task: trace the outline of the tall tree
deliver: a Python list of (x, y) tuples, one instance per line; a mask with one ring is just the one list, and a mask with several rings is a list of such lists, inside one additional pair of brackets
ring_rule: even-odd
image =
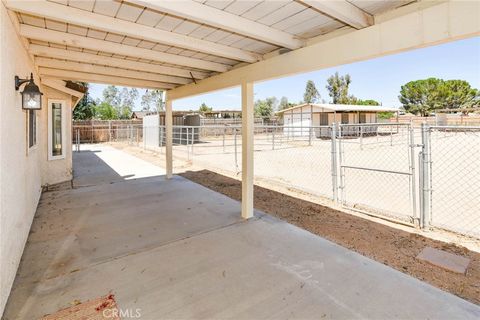
[(95, 111), (95, 103), (89, 93), (89, 84), (85, 82), (79, 82), (83, 87), (85, 87), (86, 91), (84, 95), (80, 101), (78, 103), (73, 111), (73, 119), (76, 120), (86, 120), (91, 119), (94, 117)]
[(95, 117), (101, 120), (114, 120), (119, 118), (118, 109), (110, 104), (104, 101), (99, 104), (95, 106)]
[(135, 88), (131, 88), (129, 89), (124, 87), (121, 91), (119, 96), (120, 100), (120, 104), (118, 107), (118, 114), (120, 119), (129, 119), (131, 116), (131, 114), (135, 104), (135, 102), (138, 98), (139, 94), (137, 89)]
[(288, 103), (288, 98), (284, 96), (280, 99), (279, 108), (278, 106), (279, 110), (283, 110), (289, 108), (290, 106), (289, 101)]
[(317, 102), (320, 98), (320, 95), (313, 81), (312, 80), (308, 80), (306, 84), (306, 86), (304, 94), (304, 103), (313, 103)]
[(348, 90), (351, 83), (351, 78), (349, 74), (344, 75), (346, 76), (340, 76), (337, 71), (334, 75), (330, 76), (327, 80), (327, 85), (326, 87), (329, 93), (329, 95), (332, 99), (332, 104), (354, 104), (356, 99), (353, 95), (349, 95)]
[(472, 87), (467, 81), (461, 80), (448, 80), (444, 82), (444, 91), (446, 92), (445, 99), (443, 106), (444, 109), (453, 109), (470, 108), (474, 106), (478, 106), (480, 103), (480, 91)]
[(429, 79), (411, 81), (401, 87), (399, 99), (402, 104), (405, 111), (423, 116), (427, 116), (436, 109), (443, 108), (446, 100), (446, 93), (443, 80), (435, 78), (427, 78)]
[(371, 99), (361, 100), (363, 99), (356, 99), (356, 105), (365, 105), (376, 106), (380, 106), (380, 103), (378, 101)]
[(142, 111), (162, 111), (164, 110), (163, 101), (163, 91), (161, 90), (146, 90), (146, 91), (142, 96), (141, 101)]
[(119, 90), (116, 86), (112, 85), (108, 85), (103, 91), (102, 94), (103, 98), (103, 102), (105, 102), (112, 106), (117, 107), (121, 104), (121, 99), (120, 95)]
[(200, 107), (199, 108), (199, 112), (203, 114), (203, 113), (212, 111), (212, 108), (207, 106), (205, 103), (202, 103)]
[(459, 80), (449, 80), (445, 81), (441, 79), (433, 78), (429, 78), (421, 80), (411, 81), (401, 87), (399, 99), (402, 104), (405, 111), (425, 116), (433, 112), (438, 109), (457, 109), (468, 108), (480, 104), (480, 95), (479, 90), (472, 88), (467, 81)]
[(270, 118), (273, 114), (276, 109), (278, 102), (278, 100), (274, 97), (269, 97), (263, 100), (258, 100), (255, 102), (254, 109), (255, 116), (265, 118)]

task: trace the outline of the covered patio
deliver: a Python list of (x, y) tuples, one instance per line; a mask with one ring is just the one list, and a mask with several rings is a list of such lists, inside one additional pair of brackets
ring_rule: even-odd
[[(119, 310), (139, 310), (142, 319), (184, 319), (215, 318), (254, 319), (321, 318), (348, 319), (357, 318), (380, 319), (479, 319), (480, 308), (470, 303), (287, 223), (257, 211), (255, 217), (246, 221), (240, 218), (240, 203), (179, 176), (166, 180), (164, 175), (155, 175), (163, 169), (151, 165), (149, 177), (145, 170), (139, 170), (144, 161), (107, 146), (93, 146), (78, 153), (74, 157), (75, 182), (81, 178), (85, 187), (44, 193), (40, 202), (16, 280), (4, 315), (5, 319), (36, 319), (72, 305), (74, 301), (85, 301), (109, 294), (114, 294)], [(123, 164), (114, 159), (123, 155)]]
[[(255, 211), (253, 200), (254, 156), (254, 83), (373, 58), (480, 35), (479, 3), (474, 1), (312, 1), (208, 1), (200, 0), (166, 1), (144, 0), (27, 1), (3, 0), (0, 5), (1, 65), (1, 103), (7, 117), (0, 121), (2, 133), (1, 215), (2, 221), (2, 279), (0, 309), (6, 319), (34, 319), (81, 301), (113, 293), (121, 309), (140, 309), (143, 319), (176, 318), (479, 318), (480, 312), (477, 306), (407, 276), (284, 222)], [(241, 88), (242, 120), (242, 199), (240, 203), (174, 175), (172, 151), (173, 101), (236, 86)], [(165, 115), (165, 167), (157, 168), (107, 149), (93, 149), (76, 154), (72, 165), (71, 109), (84, 95), (71, 88), (71, 80), (162, 90)], [(30, 74), (43, 92), (44, 109), (26, 112), (19, 107), (21, 95), (13, 85), (14, 76)], [(60, 104), (64, 115), (60, 124), (62, 156), (56, 159), (51, 150), (51, 114), (55, 104)], [(42, 193), (42, 188), (72, 179), (72, 166), (75, 174), (72, 189)]]

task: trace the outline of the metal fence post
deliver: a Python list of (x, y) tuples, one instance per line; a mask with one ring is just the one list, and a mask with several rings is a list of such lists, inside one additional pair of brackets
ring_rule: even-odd
[(340, 195), (340, 199), (343, 205), (345, 202), (345, 188), (344, 173), (343, 160), (343, 155), (342, 136), (343, 136), (342, 132), (343, 128), (349, 128), (339, 125), (337, 126), (338, 132), (338, 166), (338, 170), (340, 175), (339, 180), (339, 185), (338, 190), (339, 188), (341, 192)]
[(417, 191), (416, 187), (415, 162), (415, 150), (414, 129), (411, 123), (408, 128), (409, 138), (410, 165), (411, 192), (412, 206), (412, 214), (415, 220), (414, 222), (417, 227), (420, 227), (419, 218), (417, 215), (417, 208), (416, 195)]
[(80, 150), (80, 133), (78, 128), (76, 131), (76, 151), (79, 152)]
[(276, 128), (273, 128), (272, 131), (272, 150), (275, 150), (275, 132)]
[(191, 150), (192, 156), (193, 156), (195, 137), (195, 127), (192, 127), (191, 140)]
[[(184, 128), (186, 129), (186, 142), (187, 156), (187, 160), (190, 160), (190, 156), (189, 139), (189, 127)], [(182, 127), (181, 130), (183, 136), (184, 131)]]
[(421, 193), (422, 201), (421, 200), (422, 206), (420, 214), (420, 220), (421, 228), (428, 228), (430, 224), (431, 218), (431, 184), (431, 166), (430, 133), (430, 129), (427, 123), (425, 122), (421, 124), (422, 138), (422, 149), (421, 156), (422, 162), (421, 164), (422, 168), (421, 170), (422, 174), (420, 178)]
[[(393, 146), (393, 133), (392, 126), (390, 126), (390, 145)], [(397, 130), (399, 129), (397, 125)]]
[(146, 128), (143, 124), (142, 132), (143, 131), (142, 135), (143, 147), (144, 151), (146, 148), (146, 136), (147, 126)]
[(363, 150), (363, 127), (364, 126), (360, 125), (360, 150)]
[(226, 129), (224, 126), (223, 131), (223, 138), (222, 142), (223, 146), (223, 151), (225, 154), (225, 139)]
[(336, 131), (337, 124), (333, 122), (331, 129), (331, 169), (332, 179), (333, 199), (335, 204), (338, 204), (338, 185), (337, 170), (338, 170), (337, 166), (338, 166), (337, 162), (336, 133), (337, 129)]
[(312, 126), (310, 126), (309, 129), (309, 146), (313, 145), (312, 144)]
[(163, 145), (164, 128), (163, 126), (162, 126), (159, 127), (160, 132), (160, 136), (159, 147), (161, 148)]

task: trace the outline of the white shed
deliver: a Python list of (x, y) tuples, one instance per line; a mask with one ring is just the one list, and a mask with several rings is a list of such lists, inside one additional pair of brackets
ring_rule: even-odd
[(330, 126), (334, 123), (349, 124), (378, 123), (378, 112), (398, 112), (398, 109), (380, 106), (360, 105), (326, 104), (302, 104), (290, 108), (279, 111), (277, 115), (283, 115), (284, 131), (285, 134), (297, 136), (309, 136), (311, 131), (309, 127), (314, 127), (313, 131), (316, 137), (322, 137), (329, 136), (329, 128), (320, 128), (323, 126)]

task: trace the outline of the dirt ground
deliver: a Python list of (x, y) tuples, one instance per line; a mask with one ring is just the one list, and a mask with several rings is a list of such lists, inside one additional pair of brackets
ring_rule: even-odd
[[(254, 205), (256, 209), (280, 218), (338, 244), (433, 285), (475, 303), (480, 305), (480, 255), (465, 248), (426, 238), (420, 235), (405, 232), (320, 205), (299, 199), (255, 185), (254, 194)], [(467, 257), (471, 259), (466, 275), (457, 274), (415, 259), (418, 254), (425, 246), (429, 246)], [(237, 180), (206, 170), (200, 171), (188, 171), (180, 175), (204, 186), (237, 200), (241, 200), (241, 182)]]
[[(386, 265), (474, 303), (480, 306), (480, 254), (457, 245), (431, 239), (415, 233), (411, 233), (324, 206), (256, 185), (254, 191), (254, 205), (256, 209), (277, 217)], [(241, 182), (237, 180), (209, 170), (188, 171), (189, 164), (174, 159), (174, 166), (180, 175), (213, 190), (237, 200), (241, 200)], [(415, 258), (425, 246), (428, 246), (464, 256), (472, 259), (465, 275), (451, 272), (419, 260)], [(143, 153), (140, 148), (115, 145), (116, 147), (158, 165), (162, 166), (164, 161), (161, 155)]]

